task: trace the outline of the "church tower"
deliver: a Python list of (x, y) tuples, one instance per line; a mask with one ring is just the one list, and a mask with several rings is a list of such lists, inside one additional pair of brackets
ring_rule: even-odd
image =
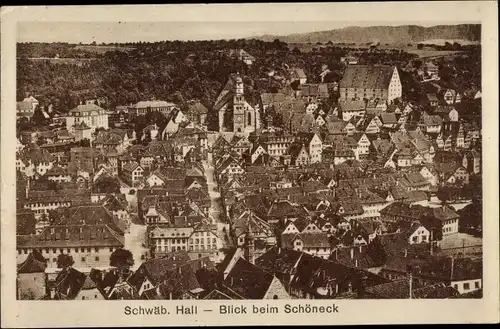
[(244, 132), (245, 122), (245, 109), (244, 88), (243, 81), (238, 72), (235, 79), (235, 87), (233, 101), (233, 131), (239, 133)]

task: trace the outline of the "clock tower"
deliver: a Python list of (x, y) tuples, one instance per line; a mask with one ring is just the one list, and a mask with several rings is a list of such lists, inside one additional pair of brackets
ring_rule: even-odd
[(235, 88), (233, 100), (233, 131), (238, 133), (239, 132), (244, 132), (245, 122), (245, 106), (244, 91), (244, 87), (243, 82), (241, 77), (238, 72), (235, 79)]

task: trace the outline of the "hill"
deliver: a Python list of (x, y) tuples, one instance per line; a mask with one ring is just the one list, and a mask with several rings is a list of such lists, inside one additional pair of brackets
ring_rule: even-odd
[(255, 38), (265, 41), (272, 41), (275, 39), (289, 43), (315, 43), (319, 42), (324, 43), (330, 41), (334, 43), (360, 43), (375, 42), (397, 44), (402, 44), (419, 42), (423, 42), (429, 40), (462, 40), (480, 42), (481, 36), (481, 24), (462, 24), (460, 25), (443, 25), (428, 27), (423, 27), (414, 25), (394, 26), (349, 27), (327, 31), (293, 34), (285, 36), (277, 36), (265, 35)]

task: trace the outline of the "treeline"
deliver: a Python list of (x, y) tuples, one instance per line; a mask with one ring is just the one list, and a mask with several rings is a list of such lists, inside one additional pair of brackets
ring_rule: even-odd
[[(28, 95), (33, 95), (39, 99), (42, 105), (51, 103), (58, 112), (66, 112), (88, 98), (100, 98), (105, 100), (103, 107), (113, 108), (119, 105), (127, 105), (143, 100), (157, 99), (171, 101), (182, 104), (191, 99), (199, 99), (209, 110), (231, 73), (239, 72), (245, 76), (246, 96), (249, 102), (256, 102), (261, 92), (275, 92), (284, 86), (290, 68), (297, 67), (303, 69), (310, 83), (321, 83), (320, 75), (325, 67), (331, 71), (325, 77), (324, 82), (338, 81), (343, 74), (344, 66), (341, 62), (342, 57), (352, 53), (358, 56), (360, 63), (402, 65), (414, 56), (400, 50), (357, 50), (332, 46), (320, 47), (314, 52), (304, 53), (297, 49), (289, 49), (286, 43), (276, 40), (269, 42), (239, 39), (241, 40), (201, 41), (170, 41), (150, 43), (135, 43), (119, 44), (123, 47), (129, 47), (128, 51), (109, 51), (102, 54), (93, 54), (99, 59), (72, 64), (56, 64), (49, 62), (28, 60), (24, 55), (46, 49), (61, 51), (71, 49), (79, 45), (62, 44), (35, 44), (27, 43), (17, 45), (21, 55), (17, 62), (17, 99), (21, 100)], [(250, 67), (228, 54), (228, 50), (242, 48), (257, 59)]]

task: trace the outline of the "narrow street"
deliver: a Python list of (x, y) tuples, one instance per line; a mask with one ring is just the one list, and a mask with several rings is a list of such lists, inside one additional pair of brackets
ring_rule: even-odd
[[(205, 174), (207, 181), (207, 185), (209, 194), (211, 201), (211, 206), (209, 210), (209, 216), (217, 226), (218, 235), (221, 237), (224, 248), (229, 247), (231, 244), (228, 234), (229, 230), (229, 225), (223, 221), (226, 221), (221, 215), (221, 211), (224, 211), (221, 208), (221, 202), (219, 188), (214, 176), (213, 155), (210, 151), (207, 156), (207, 160), (203, 161), (203, 165)], [(212, 148), (213, 142), (208, 144)]]
[(133, 223), (131, 223), (130, 227), (129, 232), (125, 233), (124, 240), (124, 249), (130, 250), (133, 255), (134, 263), (134, 269), (138, 267), (145, 260), (141, 257), (149, 252), (145, 245), (146, 241), (146, 226)]

